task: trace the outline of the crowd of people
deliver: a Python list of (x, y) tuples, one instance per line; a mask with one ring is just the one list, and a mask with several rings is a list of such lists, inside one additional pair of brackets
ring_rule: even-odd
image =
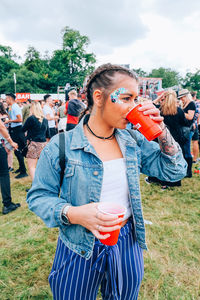
[[(39, 101), (34, 101), (28, 98), (27, 103), (17, 103), (14, 94), (10, 93), (6, 94), (6, 98), (0, 100), (0, 144), (1, 158), (0, 167), (1, 191), (3, 206), (2, 213), (7, 214), (21, 206), (18, 202), (15, 206), (12, 201), (10, 186), (10, 177), (9, 172), (12, 172), (16, 174), (15, 179), (22, 179), (28, 176), (25, 163), (25, 158), (27, 161), (28, 171), (33, 181), (37, 163), (41, 152), (51, 138), (59, 132), (71, 130), (78, 122), (79, 116), (85, 107), (75, 90), (71, 90), (69, 94), (69, 100), (65, 103), (60, 103), (59, 107), (49, 94), (45, 95), (43, 100)], [(15, 171), (13, 168), (13, 150), (17, 159), (18, 167)]]
[[(180, 186), (183, 177), (192, 178), (192, 164), (198, 161), (199, 149), (200, 101), (196, 99), (196, 93), (183, 88), (177, 92), (168, 89), (153, 101), (143, 101), (141, 111), (160, 125), (163, 133), (154, 141), (147, 141), (141, 133), (129, 125), (125, 115), (138, 103), (138, 80), (135, 74), (122, 66), (107, 64), (99, 67), (89, 76), (86, 88), (87, 104), (83, 103), (76, 90), (72, 89), (68, 94), (69, 100), (56, 106), (50, 94), (45, 95), (43, 101), (30, 101), (22, 108), (16, 103), (14, 94), (7, 94), (0, 104), (0, 156), (0, 176), (4, 215), (18, 208), (21, 204), (12, 202), (9, 172), (13, 171), (12, 158), (13, 149), (20, 167), (14, 173), (19, 173), (15, 178), (20, 179), (28, 176), (24, 160), (26, 156), (29, 173), (33, 181), (27, 196), (27, 202), (30, 209), (43, 220), (48, 227), (59, 227), (59, 235), (55, 257), (49, 278), (49, 282), (54, 299), (96, 299), (100, 284), (103, 299), (137, 299), (144, 271), (143, 250), (147, 248), (145, 238), (145, 229), (141, 206), (139, 177), (141, 173), (147, 174), (147, 183), (158, 182), (164, 188), (171, 186)], [(118, 217), (101, 213), (97, 208), (99, 202), (108, 202), (122, 203), (127, 208), (120, 227)], [(60, 180), (61, 170), (59, 152), (59, 132), (65, 132), (65, 172), (62, 184)], [(119, 238), (115, 246), (109, 247), (99, 242), (109, 236), (109, 232), (121, 228)], [(131, 134), (127, 128), (132, 128)], [(114, 96), (116, 101), (111, 101)]]

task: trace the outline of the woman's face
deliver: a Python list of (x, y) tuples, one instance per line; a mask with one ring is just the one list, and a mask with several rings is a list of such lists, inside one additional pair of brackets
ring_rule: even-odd
[(103, 106), (101, 115), (103, 119), (109, 127), (124, 129), (128, 123), (126, 116), (131, 109), (136, 106), (135, 100), (138, 94), (138, 85), (135, 79), (128, 76), (120, 74), (116, 74), (114, 80), (116, 82), (111, 91)]

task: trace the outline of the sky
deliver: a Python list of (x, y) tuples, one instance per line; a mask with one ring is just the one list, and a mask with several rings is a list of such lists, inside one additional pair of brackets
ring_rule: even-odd
[(200, 0), (87, 0), (36, 0), (32, 1), (22, 0), (0, 0), (0, 7), (1, 16), (0, 21), (0, 44), (12, 47), (13, 51), (23, 59), (28, 46), (34, 46), (43, 56), (48, 49), (50, 55), (54, 50), (62, 48), (61, 30), (66, 26), (79, 31), (83, 35), (87, 35), (91, 41), (87, 51), (96, 54), (97, 66), (104, 63), (130, 64), (130, 68), (140, 68), (147, 72), (160, 67), (170, 68), (177, 71), (183, 75), (187, 72), (194, 72), (200, 68)]

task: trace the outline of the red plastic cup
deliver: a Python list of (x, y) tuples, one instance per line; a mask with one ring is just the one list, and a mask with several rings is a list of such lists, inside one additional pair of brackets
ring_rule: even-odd
[[(106, 203), (100, 203), (98, 206), (98, 210), (102, 213), (109, 215), (113, 215), (118, 216), (118, 218), (122, 217), (123, 218), (126, 212), (126, 208), (122, 205), (109, 202), (104, 202)], [(110, 234), (110, 235), (111, 236), (106, 239), (100, 239), (101, 243), (106, 244), (104, 245), (112, 246), (116, 244), (118, 240), (120, 229), (110, 232), (101, 232), (99, 233), (103, 235)], [(120, 225), (122, 224), (122, 220), (119, 224)]]
[(160, 126), (154, 121), (151, 119), (149, 115), (144, 115), (143, 112), (139, 111), (138, 108), (139, 108), (143, 105), (140, 104), (135, 107), (127, 114), (126, 119), (133, 124), (134, 124), (137, 129), (146, 137), (149, 142), (159, 136), (162, 132), (162, 130)]

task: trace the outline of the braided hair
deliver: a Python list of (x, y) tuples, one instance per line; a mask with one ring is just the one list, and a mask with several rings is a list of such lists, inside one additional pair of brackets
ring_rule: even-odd
[(89, 76), (86, 87), (86, 96), (88, 103), (88, 108), (90, 111), (93, 105), (93, 93), (95, 89), (101, 89), (103, 93), (104, 98), (107, 98), (114, 82), (113, 81), (115, 74), (117, 73), (121, 74), (126, 75), (134, 79), (138, 82), (138, 79), (136, 74), (128, 69), (119, 65), (114, 65), (109, 63), (100, 66)]

